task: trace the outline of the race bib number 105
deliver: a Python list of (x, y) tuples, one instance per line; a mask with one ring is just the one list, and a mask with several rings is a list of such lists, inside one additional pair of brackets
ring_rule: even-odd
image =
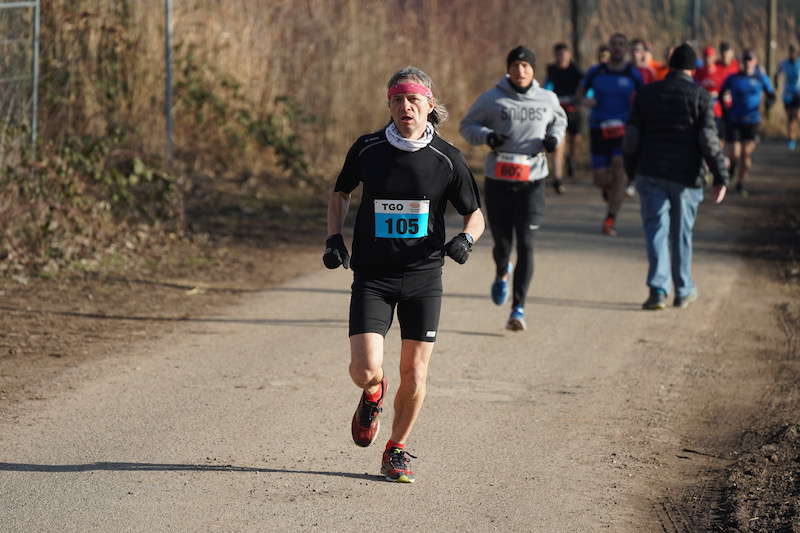
[(374, 200), (375, 212), (375, 236), (379, 238), (419, 238), (428, 236), (429, 200)]

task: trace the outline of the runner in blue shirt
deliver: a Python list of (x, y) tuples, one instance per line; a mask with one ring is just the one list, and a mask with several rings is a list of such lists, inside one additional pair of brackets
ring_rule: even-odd
[(726, 78), (720, 91), (721, 95), (729, 94), (731, 98), (731, 107), (723, 109), (726, 126), (726, 154), (738, 169), (736, 191), (745, 196), (744, 182), (752, 162), (751, 157), (757, 143), (758, 131), (761, 120), (760, 108), (763, 93), (767, 94), (766, 107), (771, 106), (775, 98), (774, 90), (767, 76), (758, 67), (757, 58), (752, 50), (744, 50), (742, 58), (742, 70)]
[(624, 170), (622, 154), (622, 142), (625, 131), (625, 127), (634, 93), (643, 85), (642, 77), (634, 65), (627, 61), (628, 43), (625, 35), (617, 33), (609, 39), (610, 58), (607, 63), (601, 63), (590, 68), (581, 84), (577, 97), (582, 100), (589, 90), (593, 91), (593, 98), (583, 101), (592, 108), (589, 122), (590, 132), (591, 159), (594, 175), (594, 182), (602, 191), (604, 200), (608, 203), (608, 213), (602, 225), (602, 231), (605, 235), (612, 236), (616, 235), (615, 220), (624, 200), (627, 181)]
[(788, 52), (788, 58), (780, 63), (774, 78), (775, 87), (777, 88), (779, 80), (780, 74), (783, 73), (785, 78), (783, 92), (783, 99), (787, 120), (787, 130), (788, 146), (790, 150), (797, 150), (797, 142), (796, 125), (800, 119), (800, 58), (797, 57), (796, 49), (794, 45), (789, 45)]

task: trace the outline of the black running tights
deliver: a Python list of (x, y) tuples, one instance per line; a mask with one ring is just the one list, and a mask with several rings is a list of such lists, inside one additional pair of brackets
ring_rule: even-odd
[(517, 256), (513, 276), (513, 306), (524, 307), (526, 295), (534, 272), (534, 248), (535, 236), (542, 218), (544, 209), (544, 180), (523, 183), (487, 178), (485, 182), (485, 199), (489, 224), (494, 242), (493, 255), (496, 266), (496, 274), (499, 278), (507, 272), (514, 236), (516, 236), (516, 246)]

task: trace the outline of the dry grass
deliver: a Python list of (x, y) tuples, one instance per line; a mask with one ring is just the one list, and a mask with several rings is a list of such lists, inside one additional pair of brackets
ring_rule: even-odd
[[(453, 120), (443, 128), (444, 135), (460, 144), (455, 125), (477, 95), (503, 75), (505, 52), (522, 42), (540, 54), (538, 77), (542, 76), (553, 42), (570, 40), (568, 2), (548, 0), (527, 3), (516, 0), (283, 0), (176, 0), (174, 38), (185, 47), (196, 44), (203, 63), (242, 82), (244, 95), (265, 113), (273, 108), (276, 97), (288, 95), (321, 121), (303, 129), (303, 141), (315, 170), (329, 176), (341, 162), (343, 152), (356, 135), (380, 127), (386, 120), (384, 82), (396, 69), (411, 63), (429, 72), (439, 84), (439, 97), (450, 109)], [(45, 87), (59, 90), (58, 97), (45, 98), (44, 135), (55, 135), (66, 127), (101, 132), (111, 120), (135, 124), (140, 133), (138, 149), (159, 153), (163, 146), (163, 4), (162, 0), (115, 1), (99, 0), (44, 0), (45, 28), (43, 44)], [(593, 57), (596, 46), (615, 30), (648, 39), (657, 51), (677, 42), (687, 33), (687, 0), (594, 0), (583, 3), (590, 8), (581, 50), (586, 60)], [(731, 41), (737, 49), (750, 45), (763, 52), (765, 24), (762, 3), (740, 0), (705, 0), (703, 30), (704, 42)], [(118, 77), (125, 82), (125, 93), (112, 106), (96, 81), (109, 55), (109, 47), (118, 61)], [(209, 146), (196, 147), (196, 127), (180, 101), (176, 105), (176, 143), (186, 153)], [(784, 47), (796, 29), (792, 16), (781, 18), (779, 43)], [(249, 152), (251, 169), (269, 155)]]

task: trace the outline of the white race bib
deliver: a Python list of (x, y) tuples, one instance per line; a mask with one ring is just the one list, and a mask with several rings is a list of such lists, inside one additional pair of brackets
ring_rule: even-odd
[(375, 218), (375, 237), (382, 238), (420, 238), (428, 235), (428, 228), (430, 200), (374, 200)]
[(625, 123), (621, 120), (614, 119), (610, 120), (607, 120), (600, 123), (601, 134), (604, 139), (617, 139), (623, 137), (625, 133)]
[(499, 179), (517, 181), (529, 181), (533, 157), (523, 154), (518, 154), (503, 152), (498, 152), (496, 158), (494, 173), (494, 178)]

